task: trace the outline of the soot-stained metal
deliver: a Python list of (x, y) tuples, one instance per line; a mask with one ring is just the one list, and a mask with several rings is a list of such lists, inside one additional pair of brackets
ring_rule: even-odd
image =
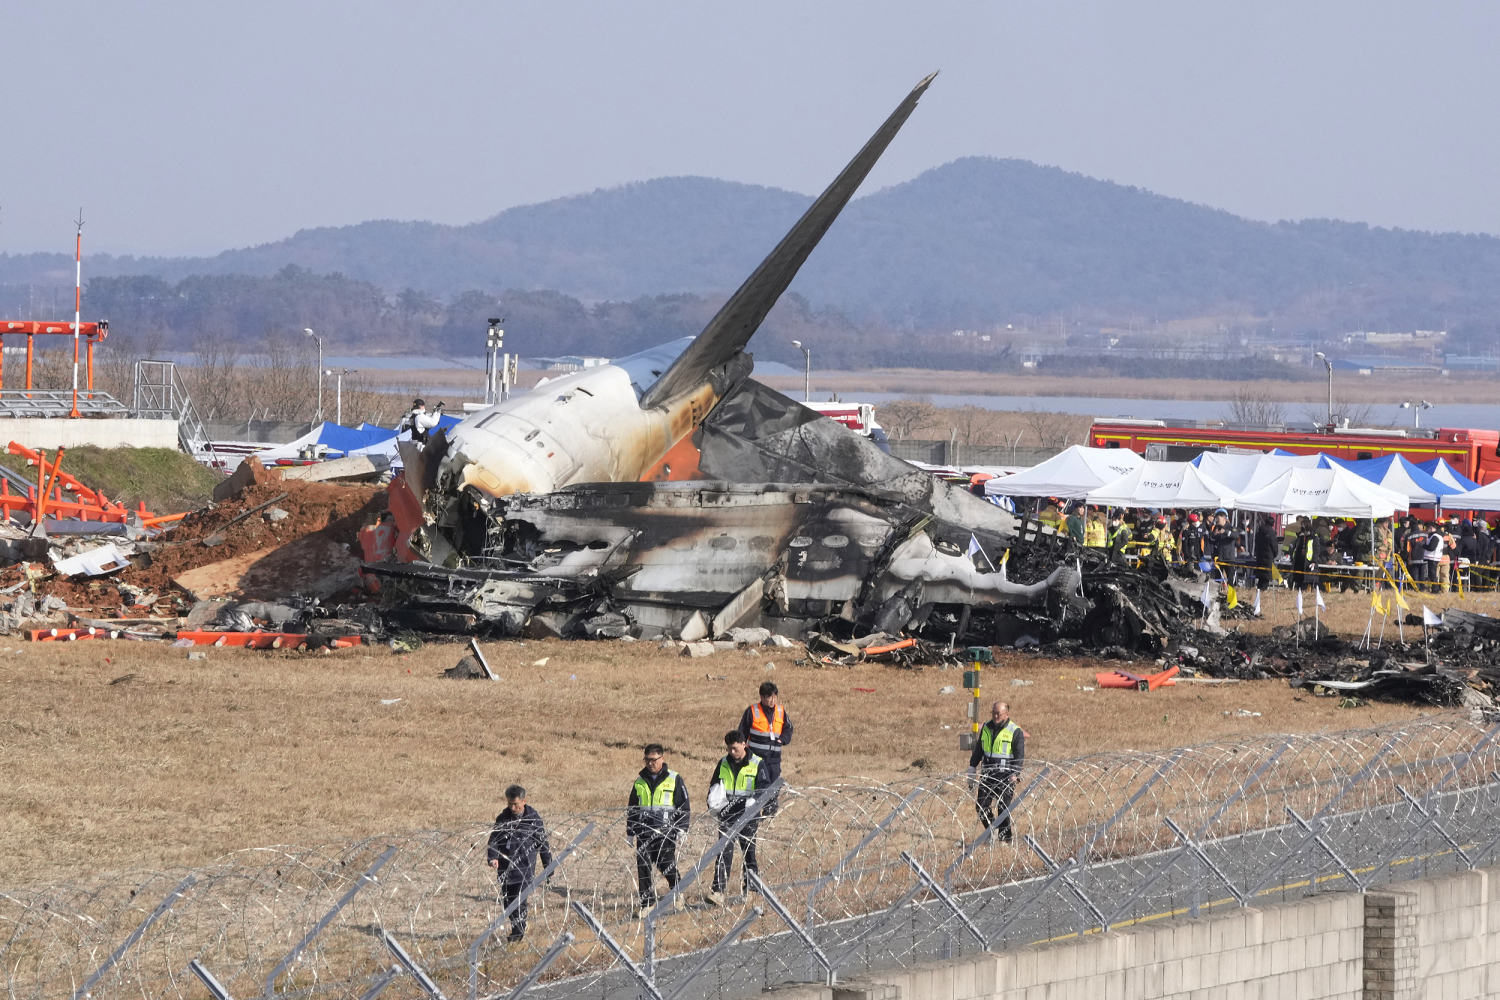
[(541, 385), (532, 392), (479, 411), (425, 447), (403, 446), (405, 473), (392, 488), (392, 508), (418, 561), (370, 566), (393, 622), (421, 629), (590, 636), (716, 636), (737, 625), (763, 625), (789, 636), (838, 625), (850, 632), (911, 632), (951, 642), (1007, 642), (1021, 633), (1051, 640), (1074, 631), (1100, 643), (1159, 645), (1168, 630), (1161, 618), (1173, 595), (1142, 575), (1125, 587), (1112, 578), (1092, 588), (1083, 580), (1082, 562), (1057, 535), (892, 457), (865, 438), (749, 378), (748, 340), (893, 138), (933, 79), (917, 85), (696, 338), (669, 344)]

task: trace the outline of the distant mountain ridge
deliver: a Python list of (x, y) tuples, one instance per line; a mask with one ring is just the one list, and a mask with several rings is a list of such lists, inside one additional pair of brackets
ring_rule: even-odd
[[(1154, 317), (1158, 320), (1230, 313), (1276, 317), (1276, 322), (1318, 329), (1438, 327), (1500, 314), (1500, 239), (1491, 236), (1411, 232), (1326, 220), (1266, 224), (1153, 193), (1019, 160), (972, 157), (955, 161), (851, 202), (791, 288), (815, 308), (834, 308), (856, 322), (927, 331), (972, 328), (1062, 314), (1100, 318)], [(694, 176), (645, 181), (513, 209), (463, 227), (387, 220), (300, 231), (287, 239), (201, 258), (90, 257), (84, 271), (92, 277), (139, 275), (175, 282), (196, 275), (274, 275), (289, 266), (369, 283), (394, 295), (408, 289), (446, 300), (465, 292), (554, 291), (588, 304), (678, 294), (721, 298), (736, 287), (812, 200), (791, 192)], [(0, 287), (72, 280), (72, 260), (64, 255), (0, 255)]]

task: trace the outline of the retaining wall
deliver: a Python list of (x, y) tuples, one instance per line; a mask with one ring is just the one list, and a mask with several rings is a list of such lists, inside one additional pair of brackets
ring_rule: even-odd
[(178, 421), (173, 419), (101, 418), (30, 418), (0, 418), (0, 443), (14, 441), (33, 449), (93, 445), (105, 448), (124, 446), (178, 449)]
[(1500, 996), (1500, 935), (1490, 931), (1500, 928), (1500, 870), (1481, 870), (1351, 893), (1319, 895), (1287, 904), (1230, 910), (1198, 919), (1169, 919), (1057, 943), (913, 966), (834, 986), (791, 986), (772, 991), (777, 1000), (1143, 1000), (1314, 1000), (1321, 997), (1360, 1000), (1451, 1000)]

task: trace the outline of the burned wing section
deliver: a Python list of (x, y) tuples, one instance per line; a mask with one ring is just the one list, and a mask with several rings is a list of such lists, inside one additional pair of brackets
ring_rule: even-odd
[[(735, 626), (762, 625), (793, 636), (838, 620), (856, 632), (934, 629), (944, 639), (955, 632), (982, 640), (1004, 632), (999, 623), (1012, 610), (1063, 618), (1079, 585), (1076, 571), (1055, 561), (1045, 577), (1017, 582), (973, 552), (981, 533), (914, 508), (897, 494), (841, 485), (692, 482), (582, 485), (543, 495), (519, 495), (499, 500), (482, 542), (458, 570), (416, 564), (375, 566), (394, 620), (417, 628), (477, 629), (495, 634), (557, 634), (567, 636), (717, 635)], [(994, 552), (1002, 543), (997, 533), (984, 531)]]

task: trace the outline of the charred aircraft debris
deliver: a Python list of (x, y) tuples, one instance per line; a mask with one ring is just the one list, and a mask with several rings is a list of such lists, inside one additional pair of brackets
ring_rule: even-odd
[(750, 379), (749, 339), (898, 131), (932, 81), (920, 82), (698, 336), (556, 380), (475, 414), (424, 448), (403, 448), (405, 472), (392, 503), (419, 561), (373, 565), (392, 620), (411, 627), (508, 635), (538, 632), (570, 636), (718, 635), (738, 625), (765, 625), (790, 636), (840, 623), (847, 632), (916, 632), (950, 641), (1004, 642), (1021, 633), (1054, 637), (1071, 628), (1100, 642), (1133, 646), (1165, 636), (1161, 588), (1145, 576), (1088, 587), (1064, 540), (882, 452), (870, 442)]

